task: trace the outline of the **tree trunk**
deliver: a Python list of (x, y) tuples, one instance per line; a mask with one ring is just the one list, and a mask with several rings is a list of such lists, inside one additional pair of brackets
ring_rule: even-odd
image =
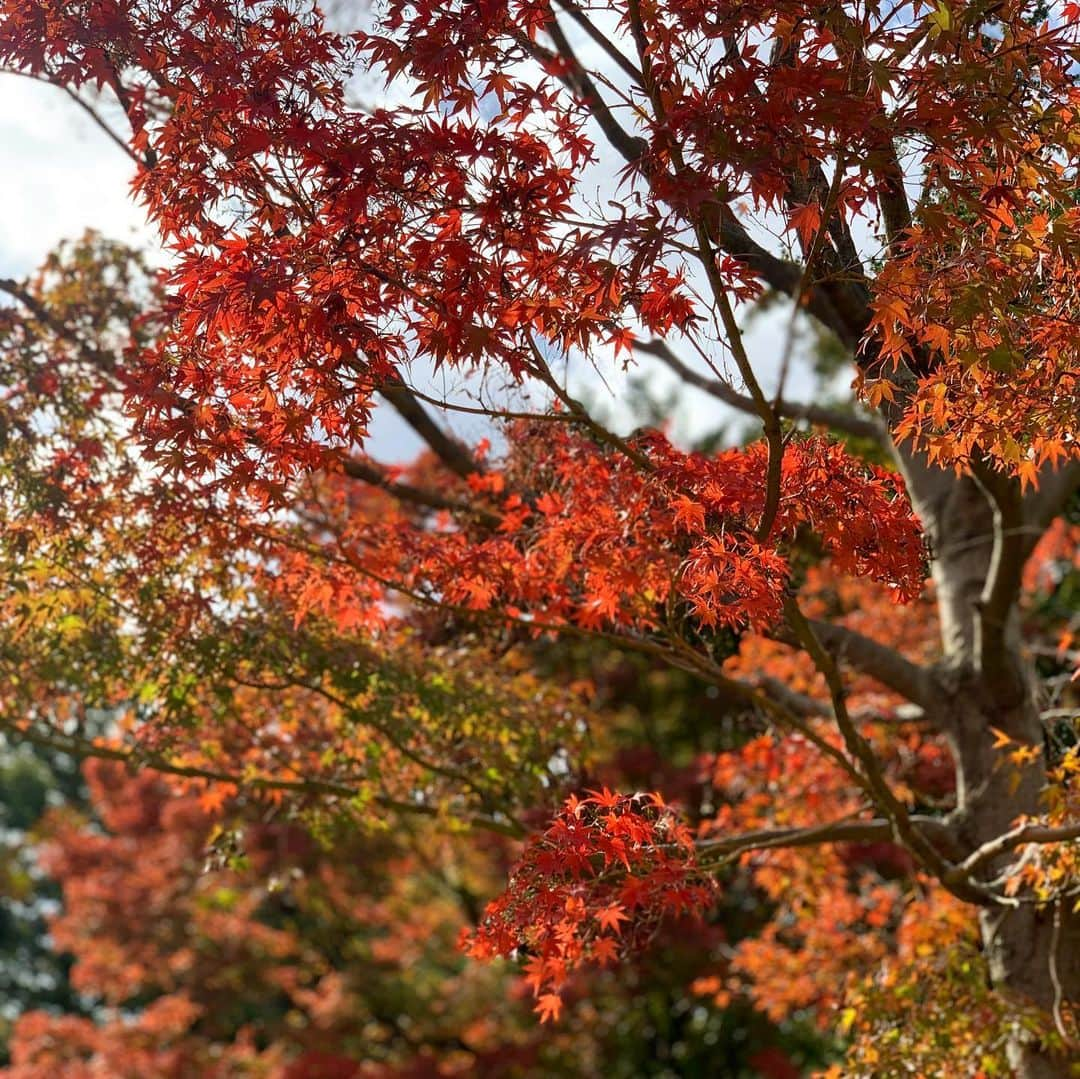
[[(1009, 1062), (1019, 1079), (1061, 1079), (1077, 1075), (1059, 1047), (1046, 1041), (1028, 1027), (1033, 1026), (1052, 1032), (1063, 1007), (1080, 1005), (1080, 917), (1073, 913), (1071, 900), (1042, 910), (1025, 900), (1017, 906), (989, 906), (979, 914), (980, 931), (992, 981), (1019, 1018), (1008, 1046)], [(952, 736), (958, 776), (958, 824), (963, 847), (973, 850), (1008, 831), (1019, 815), (1038, 815), (1044, 808), (1040, 799), (1047, 776), (1043, 754), (1021, 770), (1008, 764), (1005, 751), (992, 748), (998, 730), (1019, 744), (1043, 746), (1042, 728), (1036, 704), (1022, 679), (1017, 685), (1018, 696), (1012, 700), (1002, 699), (1001, 680), (989, 680), (969, 668), (953, 674), (948, 694), (954, 725)], [(987, 864), (980, 875), (986, 882), (1003, 874), (1018, 855), (1014, 849)], [(1024, 1012), (1036, 1018), (1036, 1023), (1024, 1025)]]
[[(923, 457), (896, 451), (930, 543), (945, 659), (938, 670), (943, 705), (937, 722), (950, 740), (956, 765), (958, 830), (962, 848), (971, 852), (1008, 831), (1020, 816), (1041, 816), (1047, 765), (1034, 677), (1023, 658), (1016, 598), (993, 648), (985, 648), (982, 612), (1002, 542), (1002, 522), (990, 494), (971, 476), (955, 476), (929, 466)], [(1009, 1062), (1019, 1079), (1061, 1079), (1078, 1074), (1051, 1037), (1048, 1043), (1031, 1028), (1053, 1031), (1063, 1006), (1080, 1006), (1080, 920), (1069, 902), (1041, 911), (1026, 899), (1017, 906), (993, 906), (980, 911), (979, 927), (992, 981), (1017, 1019), (1008, 1047)], [(1036, 746), (1041, 753), (1023, 769), (1010, 766), (1005, 750), (993, 749), (998, 730), (1018, 745)], [(1001, 876), (1018, 857), (1014, 849), (985, 865), (980, 875), (985, 882)], [(1024, 1025), (1023, 1018), (1037, 1012), (1037, 1022)]]
[[(1030, 905), (1003, 911), (983, 911), (980, 916), (980, 927), (994, 985), (1020, 1008), (1035, 1006), (1040, 1010), (1040, 1025), (1053, 1022), (1063, 1004), (1080, 1002), (1080, 920), (1069, 912), (1069, 903), (1063, 907), (1041, 912)], [(1050, 1045), (1037, 1035), (1019, 1028), (1009, 1041), (1007, 1058), (1019, 1079), (1065, 1079), (1077, 1076), (1075, 1055), (1070, 1060), (1065, 1051)]]

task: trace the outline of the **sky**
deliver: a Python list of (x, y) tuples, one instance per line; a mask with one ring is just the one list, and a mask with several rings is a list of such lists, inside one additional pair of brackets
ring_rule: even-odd
[(19, 277), (31, 271), (61, 239), (79, 236), (86, 228), (95, 228), (115, 239), (135, 241), (146, 236), (143, 214), (127, 194), (132, 162), (57, 88), (17, 75), (0, 72), (0, 276)]

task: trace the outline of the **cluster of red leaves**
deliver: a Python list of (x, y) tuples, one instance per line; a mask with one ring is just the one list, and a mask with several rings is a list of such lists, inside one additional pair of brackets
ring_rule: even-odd
[[(140, 167), (135, 186), (175, 256), (166, 276), (170, 330), (147, 358), (131, 403), (147, 439), (169, 464), (281, 496), (283, 480), (325, 462), (329, 450), (364, 439), (374, 393), (416, 354), (438, 364), (497, 367), (517, 378), (534, 367), (538, 340), (563, 353), (626, 345), (640, 327), (662, 336), (697, 323), (686, 275), (685, 240), (744, 229), (735, 210), (782, 214), (806, 252), (820, 232), (825, 203), (847, 223), (885, 208), (905, 178), (892, 141), (929, 147), (911, 167), (948, 198), (922, 202), (915, 224), (890, 224), (890, 255), (873, 300), (871, 360), (907, 359), (925, 378), (902, 429), (926, 441), (937, 458), (961, 461), (976, 447), (1030, 480), (1043, 462), (1075, 454), (1076, 213), (1067, 208), (1080, 142), (1075, 136), (1075, 27), (1035, 23), (1020, 0), (994, 5), (992, 34), (984, 5), (956, 2), (943, 15), (920, 2), (903, 11), (820, 9), (801, 0), (715, 7), (705, 4), (613, 5), (621, 25), (647, 41), (650, 100), (627, 89), (639, 126), (623, 135), (627, 191), (618, 214), (599, 213), (582, 198), (577, 177), (592, 157), (590, 93), (574, 65), (539, 42), (551, 29), (552, 9), (542, 2), (390, 3), (378, 24), (355, 36), (331, 33), (306, 0), (119, 2), (9, 0), (0, 27), (0, 59), (18, 69), (60, 81), (113, 88), (128, 114)], [(363, 66), (417, 92), (420, 105), (363, 113), (346, 103), (349, 74)], [(749, 262), (724, 254), (711, 265), (736, 295), (752, 294), (759, 282)], [(844, 169), (829, 200), (822, 177), (836, 146), (845, 146)], [(873, 401), (893, 391), (875, 370), (865, 390)]]
[[(534, 333), (566, 350), (607, 343), (627, 311), (660, 333), (688, 322), (691, 307), (679, 273), (657, 264), (657, 249), (638, 251), (625, 266), (612, 256), (605, 229), (568, 231), (575, 166), (590, 154), (581, 117), (564, 119), (551, 130), (529, 130), (529, 118), (557, 112), (554, 90), (516, 88), (528, 101), (498, 124), (435, 116), (427, 106), (366, 114), (346, 107), (344, 90), (360, 44), (372, 64), (389, 64), (378, 39), (329, 34), (310, 5), (203, 0), (192, 13), (183, 4), (59, 3), (54, 0), (22, 0), (6, 5), (0, 32), (0, 56), (21, 69), (80, 85), (104, 83), (116, 90), (134, 127), (133, 151), (146, 162), (134, 184), (174, 256), (166, 275), (169, 330), (147, 356), (131, 403), (145, 436), (167, 464), (281, 495), (281, 480), (324, 463), (329, 449), (364, 439), (374, 392), (417, 352), (440, 364), (499, 364), (516, 375), (531, 361)], [(450, 78), (478, 35), (511, 41), (517, 16), (495, 3), (486, 18), (474, 10), (446, 15), (471, 31), (457, 34), (448, 26), (437, 64)], [(407, 48), (422, 68), (423, 41)]]
[[(896, 940), (922, 923), (936, 924), (950, 908), (948, 896), (923, 884), (913, 888), (914, 863), (907, 852), (889, 840), (838, 843), (810, 849), (761, 849), (742, 852), (733, 868), (775, 907), (775, 914), (763, 931), (738, 941), (713, 975), (700, 978), (695, 989), (724, 1005), (735, 995), (746, 995), (762, 1011), (777, 1020), (810, 1008), (823, 1026), (833, 1025), (853, 983), (896, 960)], [(719, 808), (700, 828), (699, 853), (705, 858), (713, 839), (759, 831), (820, 827), (824, 821), (855, 820), (866, 813), (864, 799), (837, 762), (801, 733), (770, 732), (702, 762)], [(870, 677), (852, 672), (847, 681), (847, 709), (878, 756), (893, 791), (910, 806), (947, 799), (954, 784), (954, 765), (946, 745), (916, 724), (903, 722), (902, 698)], [(826, 562), (807, 571), (800, 598), (806, 614), (870, 634), (889, 624), (891, 641), (908, 657), (928, 662), (938, 653), (937, 624), (929, 596), (897, 608), (885, 590), (838, 574)], [(746, 633), (724, 669), (733, 675), (782, 685), (806, 703), (828, 699), (823, 679), (806, 654), (771, 639)], [(834, 726), (809, 714), (806, 721), (814, 735), (838, 750), (842, 745)], [(900, 948), (900, 956), (911, 969), (930, 952), (913, 955)]]
[[(132, 777), (114, 762), (91, 761), (84, 769), (88, 787), (101, 823), (92, 829), (74, 814), (58, 811), (42, 822), (41, 867), (64, 886), (64, 909), (50, 919), (50, 932), (58, 948), (76, 957), (71, 976), (74, 988), (99, 1002), (94, 1018), (29, 1011), (17, 1019), (11, 1044), (12, 1060), (4, 1074), (17, 1079), (48, 1079), (94, 1075), (176, 1077), (198, 1074), (216, 1079), (251, 1074), (271, 1074), (280, 1051), (259, 1046), (250, 1027), (229, 1044), (214, 1044), (200, 1032), (227, 1011), (234, 992), (228, 971), (270, 965), (272, 978), (303, 964), (303, 946), (287, 932), (253, 922), (260, 895), (243, 896), (231, 910), (215, 904), (209, 880), (198, 890), (206, 838), (213, 821), (193, 797), (171, 794), (160, 778), (148, 772)], [(135, 1013), (122, 1005), (141, 996), (148, 1002)]]
[[(813, 1008), (823, 1026), (832, 1023), (852, 972), (866, 973), (890, 953), (890, 943), (882, 931), (896, 926), (909, 899), (904, 886), (887, 878), (908, 876), (913, 866), (905, 851), (888, 843), (827, 845), (813, 850), (781, 849), (746, 851), (737, 860), (740, 869), (777, 912), (760, 932), (739, 941), (720, 968), (723, 975), (702, 979), (696, 988), (723, 1005), (735, 994), (746, 994), (762, 1012), (779, 1021), (801, 1009)], [(827, 820), (858, 817), (863, 806), (848, 777), (806, 737), (794, 735), (763, 735), (715, 759), (709, 777), (721, 804), (715, 817), (703, 825), (703, 857), (710, 836), (739, 835), (759, 829), (812, 828)], [(836, 737), (822, 722), (815, 732), (836, 746)]]
[[(924, 211), (924, 221), (911, 231), (901, 256), (891, 261), (880, 276), (873, 323), (883, 361), (904, 361), (922, 372), (915, 395), (897, 430), (925, 448), (931, 460), (956, 465), (978, 448), (1002, 468), (1019, 476), (1025, 485), (1037, 482), (1038, 471), (1049, 462), (1056, 465), (1076, 454), (1075, 427), (1080, 356), (1076, 346), (1080, 212), (1053, 208), (1041, 179), (1038, 192), (1027, 189), (1015, 175), (1009, 184), (996, 175), (986, 180), (985, 202), (975, 202), (979, 223), (964, 221), (968, 203), (955, 212), (940, 208)], [(863, 384), (871, 404), (892, 396), (888, 365)], [(954, 239), (962, 231), (966, 238), (963, 251), (954, 250)]]
[[(39, 825), (41, 865), (63, 889), (63, 907), (49, 918), (53, 940), (73, 958), (72, 980), (95, 1006), (93, 1016), (58, 1015), (44, 1010), (25, 1012), (13, 1026), (10, 1064), (0, 1069), (5, 1079), (191, 1079), (396, 1079), (410, 1075), (498, 1074), (494, 1058), (526, 1068), (535, 1038), (527, 1012), (505, 988), (504, 975), (483, 964), (454, 965), (456, 934), (466, 915), (442, 876), (452, 864), (466, 888), (491, 888), (502, 873), (503, 855), (500, 843), (448, 844), (446, 834), (423, 827), (388, 831), (336, 830), (332, 846), (313, 828), (261, 810), (246, 812), (236, 799), (211, 812), (165, 777), (97, 761), (84, 766), (94, 820), (67, 810), (52, 810)], [(411, 1020), (404, 1034), (398, 1020), (402, 1013)]]
[(228, 1046), (205, 1047), (187, 1035), (203, 1011), (182, 994), (164, 996), (146, 1005), (135, 1018), (116, 1017), (101, 1023), (76, 1015), (53, 1015), (43, 1011), (28, 1012), (18, 1020), (11, 1048), (13, 1061), (3, 1072), (12, 1079), (81, 1079), (94, 1075), (117, 1077), (157, 1077), (175, 1079), (194, 1074), (211, 1079), (231, 1079), (243, 1075), (266, 1075), (274, 1054), (261, 1051), (250, 1031)]
[(654, 432), (636, 440), (632, 451), (648, 461), (647, 469), (566, 427), (514, 428), (510, 455), (501, 467), (472, 477), (469, 492), (499, 518), (498, 528), (438, 527), (382, 499), (360, 512), (345, 483), (339, 493), (340, 531), (323, 554), (295, 550), (279, 556), (281, 595), (293, 598), (299, 617), (312, 608), (355, 620), (357, 602), (374, 581), (430, 601), (529, 622), (536, 627), (571, 622), (583, 627), (655, 630), (684, 611), (704, 626), (767, 628), (778, 621), (792, 572), (784, 547), (805, 531), (815, 533), (837, 570), (886, 583), (901, 602), (917, 596), (925, 579), (925, 553), (918, 525), (896, 474), (869, 466), (821, 438), (791, 441), (784, 452), (779, 508), (769, 536), (760, 541), (755, 533), (764, 509), (768, 452), (763, 442), (713, 455), (685, 453)]
[[(866, 463), (848, 453), (842, 445), (816, 437), (788, 442), (781, 465), (779, 509), (768, 536), (762, 542), (775, 549), (792, 540), (804, 528), (819, 538), (832, 564), (840, 572), (885, 583), (894, 591), (894, 599), (905, 602), (920, 594), (925, 577), (925, 552), (918, 523), (903, 492), (903, 482), (897, 474)], [(675, 493), (669, 496), (673, 532), (685, 531), (697, 544), (690, 553), (688, 572), (683, 578), (685, 588), (711, 595), (722, 581), (739, 580), (739, 573), (713, 574), (706, 568), (718, 547), (737, 551), (739, 542), (751, 547), (750, 535), (764, 512), (767, 495), (768, 448), (763, 441), (713, 456), (679, 453), (662, 439), (654, 440), (660, 472)], [(700, 605), (699, 614), (706, 620), (731, 622), (710, 615), (708, 603)], [(737, 539), (728, 541), (725, 524), (734, 523)], [(697, 559), (703, 567), (698, 578)]]
[[(1001, 467), (1031, 482), (1042, 465), (1075, 454), (1077, 223), (1071, 191), (1080, 144), (1076, 134), (1078, 98), (1072, 74), (1078, 53), (1075, 19), (1038, 20), (1025, 3), (951, 3), (945, 10), (919, 2), (902, 11), (872, 4), (858, 14), (833, 4), (827, 14), (798, 0), (716, 7), (707, 4), (613, 5), (621, 26), (648, 43), (648, 71), (661, 104), (652, 125), (645, 106), (625, 176), (648, 191), (610, 230), (639, 250), (660, 230), (673, 237), (695, 218), (717, 232), (726, 220), (720, 203), (782, 213), (806, 253), (820, 231), (825, 208), (847, 221), (878, 212), (892, 255), (875, 287), (866, 393), (874, 404), (893, 393), (888, 362), (903, 358), (923, 377), (900, 429), (926, 445), (933, 458), (962, 463), (977, 446)], [(522, 116), (529, 108), (572, 123), (589, 103), (543, 100), (512, 75), (550, 14), (541, 4), (447, 4), (433, 21), (425, 4), (394, 3), (387, 23), (364, 46), (389, 76), (414, 78), (427, 102), (471, 115), (486, 93), (496, 95), (506, 116)], [(926, 178), (936, 197), (919, 201), (914, 223), (888, 208), (908, 169)], [(814, 171), (844, 146), (844, 171), (829, 196)], [(735, 290), (752, 283), (743, 267), (725, 257), (720, 264)], [(903, 162), (893, 155), (897, 137), (924, 149)], [(549, 59), (547, 73), (569, 74)]]
[[(976, 449), (1027, 484), (1035, 481), (1041, 466), (1076, 456), (1077, 377), (1080, 367), (1076, 329), (1080, 217), (1075, 208), (1075, 172), (1080, 153), (1080, 95), (1073, 76), (1078, 53), (1076, 20), (1035, 21), (1021, 4), (1006, 3), (994, 11), (1001, 23), (996, 34), (981, 30), (986, 11), (977, 4), (951, 5), (935, 58), (912, 77), (913, 105), (897, 119), (926, 138), (927, 189), (937, 194), (922, 201), (876, 281), (871, 349), (885, 364), (872, 372), (863, 389), (872, 404), (893, 396), (888, 379), (892, 363), (903, 360), (919, 375), (918, 388), (897, 430), (925, 447), (931, 459), (959, 465)], [(964, 109), (946, 107), (956, 96), (955, 78), (964, 66), (980, 75), (963, 82)]]
[(560, 991), (572, 971), (585, 962), (608, 965), (629, 948), (643, 944), (665, 918), (701, 914), (714, 900), (714, 882), (697, 870), (692, 833), (658, 794), (621, 795), (605, 789), (582, 798), (571, 796), (547, 830), (529, 842), (503, 895), (489, 903), (476, 931), (462, 940), (473, 957), (526, 956), (526, 980), (537, 999), (536, 1010), (544, 1021), (558, 1019), (562, 1005)]

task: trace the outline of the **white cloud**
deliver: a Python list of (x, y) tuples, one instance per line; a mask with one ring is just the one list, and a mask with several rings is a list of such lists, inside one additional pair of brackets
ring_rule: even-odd
[(61, 239), (76, 237), (91, 226), (114, 239), (148, 238), (143, 213), (130, 197), (129, 184), (134, 167), (128, 157), (57, 88), (9, 73), (0, 73), (0, 260), (0, 276), (19, 276), (32, 270)]

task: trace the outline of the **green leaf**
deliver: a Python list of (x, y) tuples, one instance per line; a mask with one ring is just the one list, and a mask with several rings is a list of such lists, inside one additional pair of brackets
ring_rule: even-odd
[(930, 35), (931, 39), (935, 38), (942, 33), (948, 32), (952, 26), (952, 18), (950, 8), (940, 0), (935, 9), (929, 15), (929, 19), (931, 23)]
[(1020, 363), (1022, 356), (1014, 349), (1006, 345), (999, 345), (987, 354), (986, 361), (988, 366), (993, 370), (1000, 373), (1007, 373), (1013, 371)]

